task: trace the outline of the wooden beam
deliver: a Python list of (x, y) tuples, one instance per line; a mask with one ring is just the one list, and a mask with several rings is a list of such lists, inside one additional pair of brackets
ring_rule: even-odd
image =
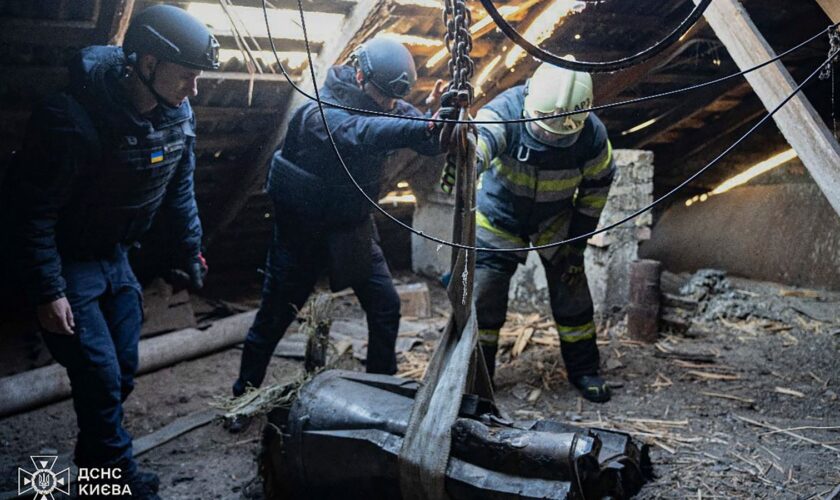
[[(244, 172), (240, 183), (232, 188), (230, 196), (224, 205), (225, 210), (213, 227), (209, 228), (206, 238), (206, 245), (210, 246), (219, 235), (223, 233), (247, 204), (254, 191), (264, 180), (269, 162), (274, 152), (283, 141), (293, 112), (309, 100), (296, 92), (291, 98), (282, 116), (282, 121), (253, 164)], [(334, 37), (326, 42), (318, 55), (313, 61), (313, 67), (316, 77), (316, 82), (304, 83), (301, 88), (309, 89), (313, 83), (317, 84), (322, 81), (327, 71), (342, 55), (348, 45), (360, 31), (365, 30), (370, 22), (369, 17), (384, 6), (386, 0), (359, 0)]]
[[(305, 52), (306, 48), (304, 40), (300, 39), (296, 39), (275, 37), (274, 40), (275, 47), (278, 52)], [(217, 39), (222, 49), (238, 49), (239, 47), (233, 34), (228, 30), (214, 30), (214, 35)], [(271, 51), (271, 45), (268, 37), (254, 37), (254, 39), (246, 38), (247, 46), (250, 50), (254, 50)], [(310, 41), (310, 47), (313, 52), (319, 52), (322, 46), (322, 42), (316, 42)], [(273, 57), (267, 62), (275, 62)]]
[[(352, 0), (302, 0), (304, 11), (308, 13), (314, 12), (335, 13), (346, 15), (351, 12), (356, 2)], [(269, 8), (286, 9), (298, 11), (298, 7), (297, 0), (267, 0)], [(262, 8), (263, 4), (263, 0), (232, 0), (235, 6)], [(218, 0), (192, 0), (193, 2), (218, 4)]]
[(836, 0), (817, 0), (817, 2), (820, 6), (834, 23), (840, 22), (840, 3)]
[(107, 0), (115, 5), (108, 33), (107, 43), (110, 45), (122, 45), (124, 37), (134, 10), (135, 0)]
[(714, 112), (709, 110), (708, 106), (717, 107), (713, 104), (719, 101), (727, 102), (727, 106), (736, 107), (735, 102), (728, 103), (731, 99), (731, 94), (736, 91), (742, 86), (748, 86), (742, 79), (736, 87), (728, 92), (721, 94), (721, 89), (716, 86), (707, 87), (684, 96), (680, 103), (671, 107), (657, 119), (657, 122), (634, 136), (630, 134), (621, 140), (613, 134), (616, 139), (616, 147), (635, 149), (640, 149), (657, 140), (659, 136), (681, 127), (689, 121)]
[[(780, 131), (799, 156), (801, 160), (836, 212), (840, 215), (840, 146), (804, 94), (800, 92), (773, 116)], [(740, 69), (744, 70), (774, 57), (775, 53), (753, 22), (739, 0), (715, 0), (706, 10), (704, 16)], [(783, 64), (777, 62), (760, 70), (747, 74), (746, 78), (768, 110), (773, 109), (794, 90), (797, 85)], [(696, 4), (701, 0), (693, 0)]]
[(715, 117), (713, 124), (707, 125), (700, 129), (688, 132), (679, 140), (657, 149), (657, 171), (675, 170), (691, 161), (695, 155), (704, 154), (704, 156), (720, 153), (730, 143), (737, 132), (742, 133), (766, 111), (755, 96), (749, 96), (735, 107)]
[(199, 80), (228, 81), (249, 81), (253, 79), (254, 81), (275, 82), (279, 84), (287, 84), (288, 82), (284, 75), (277, 73), (257, 73), (253, 74), (245, 72), (208, 71), (203, 73), (199, 76)]
[(96, 42), (96, 21), (77, 21), (13, 18), (1, 17), (0, 22), (0, 30), (4, 44), (13, 43), (47, 46), (67, 46), (82, 47)]

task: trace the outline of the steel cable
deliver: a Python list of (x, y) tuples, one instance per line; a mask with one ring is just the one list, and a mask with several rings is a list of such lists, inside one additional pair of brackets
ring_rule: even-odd
[(577, 71), (596, 72), (608, 72), (620, 70), (640, 63), (655, 56), (677, 41), (684, 34), (698, 21), (712, 0), (701, 0), (681, 23), (667, 36), (653, 45), (633, 55), (617, 60), (600, 62), (567, 60), (532, 43), (524, 37), (504, 19), (495, 6), (492, 0), (480, 0), (482, 4), (499, 29), (513, 42), (529, 54), (541, 61), (560, 67)]
[[(374, 208), (396, 224), (418, 236), (445, 246), (468, 250), (501, 253), (509, 253), (535, 251), (552, 248), (590, 237), (610, 230), (628, 222), (662, 203), (719, 162), (770, 119), (808, 83), (821, 72), (822, 68), (837, 56), (839, 52), (835, 51), (830, 53), (829, 57), (773, 109), (769, 112), (738, 139), (710, 162), (658, 199), (618, 221), (596, 230), (570, 238), (548, 244), (517, 248), (501, 248), (479, 247), (460, 244), (425, 234), (404, 223), (386, 211), (364, 191), (353, 176), (339, 150), (331, 131), (317, 85), (315, 87), (315, 100), (331, 146), (345, 173), (358, 191)], [(297, 0), (311, 77), (315, 82), (316, 78), (303, 9), (301, 0)]]
[[(516, 119), (502, 120), (468, 120), (473, 124), (504, 124), (523, 123), (546, 120), (582, 113), (597, 111), (623, 106), (630, 105), (697, 90), (733, 79), (755, 71), (775, 62), (809, 44), (832, 29), (840, 26), (840, 22), (831, 25), (806, 40), (766, 61), (745, 70), (702, 83), (647, 96), (594, 106), (590, 108), (536, 117), (524, 117)], [(407, 120), (440, 123), (465, 123), (464, 121), (431, 117), (404, 116), (387, 112), (353, 107), (334, 102), (320, 100), (300, 87), (293, 80), (280, 59), (271, 30), (268, 15), (267, 0), (262, 0), (262, 7), (269, 41), (271, 49), (282, 75), (295, 91), (311, 101), (318, 101), (327, 106), (359, 114), (397, 118)], [(302, 20), (304, 16), (304, 11), (299, 1), (298, 7)], [(317, 88), (317, 82), (313, 78), (313, 86)], [(311, 65), (311, 56), (308, 63)]]

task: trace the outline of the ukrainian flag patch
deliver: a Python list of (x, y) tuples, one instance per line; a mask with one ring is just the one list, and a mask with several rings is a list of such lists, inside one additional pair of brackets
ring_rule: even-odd
[(163, 161), (164, 159), (164, 152), (163, 149), (151, 152), (150, 157), (150, 162), (151, 164), (155, 164)]

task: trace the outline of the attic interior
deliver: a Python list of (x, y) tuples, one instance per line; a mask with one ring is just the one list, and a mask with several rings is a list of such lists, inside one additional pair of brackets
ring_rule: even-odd
[[(840, 22), (840, 3), (835, 0), (713, 0), (705, 15), (673, 44), (649, 60), (612, 73), (593, 73), (594, 105), (630, 101), (595, 112), (607, 129), (618, 171), (598, 226), (610, 225), (662, 198), (650, 211), (588, 240), (585, 266), (594, 305), (601, 371), (612, 391), (612, 400), (602, 405), (587, 401), (568, 383), (546, 281), (535, 251), (512, 277), (506, 321), (499, 334), (495, 389), (496, 404), (515, 420), (551, 419), (561, 423), (622, 432), (649, 448), (656, 478), (643, 486), (637, 498), (840, 498), (840, 159), (837, 60), (759, 128), (751, 129), (830, 57), (829, 24)], [(308, 31), (309, 55), (296, 0), (8, 0), (0, 3), (0, 147), (5, 158), (21, 147), (33, 107), (68, 84), (67, 61), (88, 45), (120, 45), (133, 15), (159, 3), (181, 7), (204, 23), (220, 43), (221, 68), (200, 75), (197, 96), (190, 99), (196, 120), (195, 195), (203, 229), (202, 248), (210, 269), (202, 291), (175, 290), (162, 279), (171, 267), (171, 250), (156, 223), (130, 259), (143, 288), (144, 323), (140, 343), (140, 376), (125, 406), (124, 427), (133, 435), (138, 463), (160, 476), (162, 498), (287, 498), (262, 430), (273, 418), (265, 407), (242, 434), (227, 433), (219, 416), (230, 410), (230, 388), (238, 373), (243, 341), (257, 311), (276, 212), (264, 188), (270, 158), (282, 142), (294, 112), (308, 102), (284, 77), (271, 46), (294, 83), (311, 94), (310, 62), (320, 84), (330, 66), (345, 63), (356, 46), (377, 36), (404, 43), (414, 57), (418, 79), (405, 99), (423, 112), (437, 79), (450, 79), (441, 1), (433, 0), (300, 0)], [(3, 269), (0, 315), (0, 462), (0, 498), (15, 498), (19, 471), (34, 455), (54, 455), (70, 468), (77, 429), (69, 382), (42, 342), (34, 311), (12, 274)], [(621, 59), (655, 44), (679, 25), (700, 0), (496, 0), (500, 14), (529, 40), (554, 53), (593, 63)], [(376, 230), (403, 305), (397, 345), (398, 377), (421, 382), (452, 312), (443, 280), (452, 263), (450, 249), (412, 234), (375, 211)], [(386, 213), (428, 235), (451, 240), (455, 203), (438, 188), (444, 155), (426, 157), (405, 148), (390, 155), (383, 169), (380, 205)], [(472, 14), (473, 114), (503, 91), (525, 83), (540, 64), (499, 31), (479, 1), (466, 1)], [(331, 292), (324, 278), (316, 289), (332, 298), (329, 358), (344, 369), (364, 372), (367, 349), (365, 314), (352, 291)], [(281, 387), (302, 376), (307, 339), (303, 319), (294, 323), (274, 352), (266, 381)], [(638, 262), (657, 261), (654, 333), (643, 339), (632, 332), (633, 301), (639, 298)], [(795, 47), (824, 30), (823, 34), (763, 69), (688, 91), (678, 91), (735, 74)], [(312, 302), (299, 317), (314, 314)]]

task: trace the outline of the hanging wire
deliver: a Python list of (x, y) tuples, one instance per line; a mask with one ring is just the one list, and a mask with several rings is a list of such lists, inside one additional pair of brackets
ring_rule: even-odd
[[(667, 97), (703, 88), (745, 75), (771, 64), (809, 44), (823, 35), (830, 30), (840, 26), (840, 22), (831, 25), (804, 41), (766, 61), (747, 69), (710, 81), (682, 88), (642, 97), (600, 105), (585, 109), (565, 112), (537, 117), (524, 117), (516, 119), (500, 120), (471, 120), (465, 121), (432, 117), (405, 116), (386, 112), (353, 107), (330, 101), (321, 100), (306, 91), (296, 84), (280, 59), (271, 31), (268, 15), (267, 0), (262, 0), (262, 6), (269, 42), (279, 68), (286, 81), (297, 92), (313, 102), (317, 101), (326, 106), (359, 114), (397, 118), (407, 120), (440, 123), (503, 124), (525, 123), (552, 119), (581, 113), (597, 111), (644, 102), (660, 98)], [(304, 11), (299, 1), (298, 8), (303, 21)], [(313, 86), (317, 88), (317, 83), (313, 76)]]
[[(320, 98), (320, 92), (315, 84), (315, 97), (320, 117), (325, 127), (330, 144), (346, 175), (361, 195), (379, 212), (402, 228), (422, 238), (453, 248), (498, 253), (509, 253), (535, 251), (552, 248), (591, 237), (610, 230), (623, 224), (654, 208), (672, 196), (719, 162), (769, 120), (807, 84), (821, 72), (824, 66), (837, 57), (840, 51), (835, 50), (829, 52), (829, 57), (821, 64), (801, 83), (775, 107), (738, 139), (710, 162), (678, 185), (656, 200), (619, 221), (581, 235), (548, 244), (519, 248), (502, 248), (480, 247), (460, 244), (429, 235), (410, 226), (399, 220), (385, 210), (363, 190), (352, 174), (340, 152), (329, 125), (324, 108), (325, 104)], [(315, 83), (316, 78), (307, 30), (302, 0), (297, 0), (306, 49), (310, 75)]]
[(700, 18), (712, 0), (701, 0), (681, 23), (668, 35), (653, 45), (631, 56), (611, 61), (596, 62), (590, 61), (575, 61), (565, 59), (532, 43), (523, 36), (504, 19), (492, 0), (480, 0), (487, 12), (504, 35), (529, 54), (541, 61), (560, 67), (576, 71), (595, 72), (608, 72), (620, 70), (643, 62), (657, 55), (673, 44), (693, 26)]

